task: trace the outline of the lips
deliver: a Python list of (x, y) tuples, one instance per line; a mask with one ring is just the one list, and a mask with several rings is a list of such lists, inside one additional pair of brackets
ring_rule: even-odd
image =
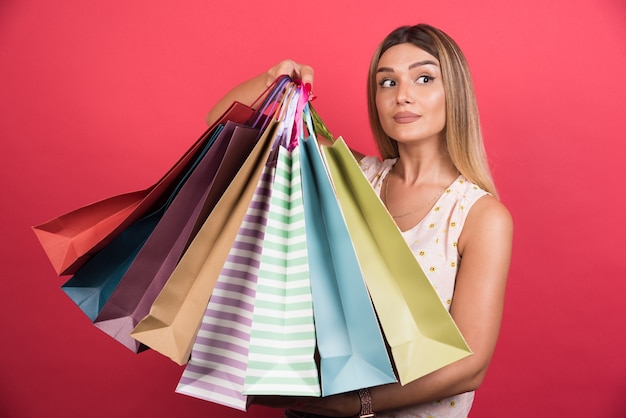
[(417, 114), (410, 112), (399, 112), (394, 115), (393, 118), (395, 122), (403, 124), (410, 123), (417, 121), (421, 116)]

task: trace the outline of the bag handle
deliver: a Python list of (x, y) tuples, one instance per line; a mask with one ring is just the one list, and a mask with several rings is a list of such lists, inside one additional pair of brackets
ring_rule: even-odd
[(290, 138), (294, 129), (296, 108), (300, 92), (296, 83), (290, 82), (283, 87), (282, 96), (277, 102), (277, 106), (274, 111), (273, 119), (278, 121), (276, 137), (272, 145), (269, 157), (266, 163), (269, 166), (275, 166), (278, 155), (278, 148), (282, 147), (288, 148)]
[(277, 77), (274, 81), (259, 97), (251, 106), (253, 109), (257, 103), (265, 96), (265, 98), (262, 102), (259, 108), (246, 124), (252, 127), (259, 128), (263, 131), (269, 123), (269, 119), (268, 114), (274, 113), (279, 108), (280, 101), (279, 97), (284, 93), (286, 85), (292, 81), (289, 76), (284, 75)]
[(275, 118), (281, 122), (280, 128), (280, 132), (277, 138), (277, 144), (290, 150), (290, 139), (294, 131), (294, 128), (297, 123), (296, 115), (300, 92), (296, 83), (291, 83), (288, 87), (281, 103), (281, 108)]
[(272, 103), (276, 93), (280, 91), (287, 82), (291, 81), (289, 75), (280, 75), (263, 91), (251, 105), (252, 108), (256, 108), (257, 105), (259, 105), (259, 111), (264, 110)]
[(314, 129), (314, 132), (318, 134), (332, 142), (336, 142), (333, 136), (315, 109), (309, 101), (308, 106), (309, 112), (309, 116), (312, 120), (312, 124)]

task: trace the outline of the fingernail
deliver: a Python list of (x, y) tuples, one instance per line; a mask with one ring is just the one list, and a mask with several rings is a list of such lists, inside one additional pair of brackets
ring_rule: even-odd
[(307, 83), (303, 86), (305, 87), (305, 91), (307, 91), (309, 96), (309, 101), (311, 101), (315, 99), (316, 97), (313, 93), (311, 83)]

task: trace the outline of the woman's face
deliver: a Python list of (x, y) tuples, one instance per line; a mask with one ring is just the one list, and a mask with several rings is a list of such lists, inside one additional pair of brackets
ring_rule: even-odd
[(386, 134), (400, 143), (416, 143), (431, 139), (438, 141), (445, 126), (446, 120), (445, 94), (439, 61), (433, 56), (410, 43), (402, 43), (394, 46), (385, 51), (379, 60), (376, 78), (377, 85), (376, 96), (376, 104), (380, 123)]

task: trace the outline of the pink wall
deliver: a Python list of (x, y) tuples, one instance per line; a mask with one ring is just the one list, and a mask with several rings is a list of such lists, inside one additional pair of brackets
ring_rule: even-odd
[[(474, 417), (624, 417), (626, 388), (625, 325), (626, 265), (623, 249), (625, 203), (623, 174), (626, 134), (626, 7), (622, 0), (437, 1), (397, 0), (390, 2), (320, 0), (308, 2), (217, 1), (69, 1), (3, 0), (0, 4), (0, 107), (2, 218), (0, 317), (4, 323), (0, 353), (0, 417), (171, 417), (242, 417), (242, 413), (174, 393), (182, 368), (152, 351), (135, 356), (92, 326), (58, 287), (67, 279), (56, 276), (29, 227), (95, 200), (148, 186), (162, 174), (202, 132), (205, 112), (230, 86), (288, 56), (316, 67), (316, 108), (336, 135), (343, 135), (352, 147), (373, 152), (365, 114), (364, 85), (368, 60), (379, 39), (399, 24), (429, 22), (449, 32), (465, 50), (474, 71), (486, 141), (502, 198), (514, 215), (516, 226), (514, 254), (501, 339), (489, 374), (477, 396)], [(279, 412), (253, 407), (247, 417), (279, 417)]]

